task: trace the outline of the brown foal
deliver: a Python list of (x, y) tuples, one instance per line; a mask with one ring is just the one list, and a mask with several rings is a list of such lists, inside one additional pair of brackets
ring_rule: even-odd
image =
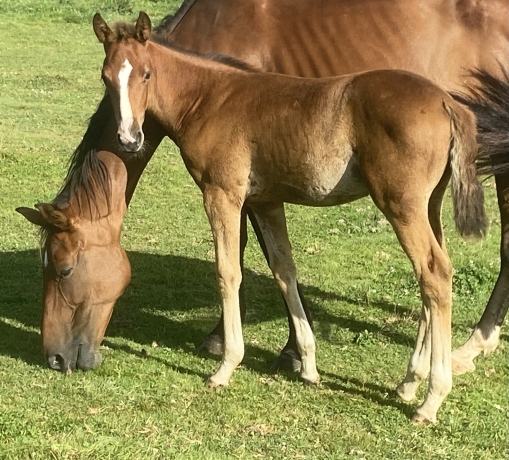
[(416, 422), (436, 421), (436, 412), (452, 386), (451, 357), (451, 323), (452, 269), (443, 238), (440, 215), (443, 195), (451, 176), (456, 226), (463, 236), (482, 237), (486, 229), (482, 189), (476, 178), (475, 160), (477, 153), (475, 117), (435, 84), (419, 76), (401, 71), (376, 71), (336, 78), (311, 80), (247, 71), (228, 63), (165, 47), (150, 41), (151, 23), (146, 13), (141, 13), (135, 25), (117, 24), (112, 30), (98, 13), (94, 17), (94, 30), (106, 53), (102, 75), (113, 105), (118, 128), (118, 141), (126, 152), (142, 152), (144, 137), (142, 127), (146, 113), (154, 118), (178, 146), (187, 169), (202, 191), (204, 207), (210, 222), (215, 244), (217, 277), (223, 305), (225, 340), (223, 357), (219, 369), (209, 380), (211, 386), (226, 385), (244, 354), (239, 306), (240, 267), (239, 240), (242, 207), (245, 203), (253, 209), (267, 245), (270, 267), (288, 305), (296, 332), (298, 349), (302, 359), (301, 379), (313, 383), (319, 380), (315, 360), (315, 342), (297, 291), (296, 272), (288, 239), (283, 202), (313, 206), (328, 206), (342, 204), (369, 195), (390, 222), (412, 264), (420, 286), (423, 305), (416, 347), (398, 392), (404, 400), (412, 400), (420, 382), (430, 374), (427, 397), (414, 416)]

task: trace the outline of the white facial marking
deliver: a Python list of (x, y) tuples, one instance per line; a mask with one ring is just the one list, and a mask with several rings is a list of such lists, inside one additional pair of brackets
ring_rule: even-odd
[(44, 251), (43, 260), (44, 268), (47, 268), (49, 263), (48, 259), (48, 255), (46, 250)]
[(128, 142), (135, 142), (135, 140), (131, 134), (131, 127), (133, 123), (133, 117), (128, 91), (128, 81), (133, 68), (127, 58), (125, 60), (120, 69), (118, 76), (120, 87), (120, 129), (121, 134)]

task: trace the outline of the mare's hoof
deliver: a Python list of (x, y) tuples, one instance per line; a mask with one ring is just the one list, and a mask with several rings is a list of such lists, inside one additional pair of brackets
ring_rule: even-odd
[(223, 354), (223, 340), (219, 335), (211, 334), (205, 340), (198, 349), (198, 353), (208, 353), (214, 355), (219, 355), (219, 356)]
[(301, 368), (301, 362), (300, 357), (294, 350), (288, 349), (282, 351), (271, 367), (270, 371), (273, 373), (282, 372), (300, 372)]

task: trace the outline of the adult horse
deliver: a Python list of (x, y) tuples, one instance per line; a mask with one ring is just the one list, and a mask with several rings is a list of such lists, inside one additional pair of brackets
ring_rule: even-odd
[[(307, 1), (275, 0), (262, 1), (254, 0), (186, 0), (174, 17), (168, 18), (155, 32), (159, 39), (165, 38), (185, 48), (203, 52), (218, 52), (230, 55), (266, 70), (308, 77), (330, 76), (380, 68), (398, 68), (413, 71), (435, 80), (447, 89), (465, 91), (470, 80), (466, 75), (466, 69), (481, 67), (500, 77), (499, 62), (507, 69), (509, 50), (508, 0), (476, 2), (449, 0), (312, 0)], [(474, 369), (473, 359), (480, 353), (496, 349), (499, 332), (509, 304), (509, 172), (496, 175), (498, 201), (502, 220), (501, 269), (497, 282), (483, 315), (466, 344), (454, 352), (453, 358), (456, 373)], [(74, 323), (68, 323), (67, 305), (57, 289), (61, 275), (53, 269), (55, 227), (48, 227), (50, 231), (44, 248), (49, 261), (44, 270), (44, 313), (42, 333), (44, 350), (50, 362), (55, 364), (54, 355), (74, 356), (85, 331), (104, 331), (106, 324), (94, 321), (78, 324), (79, 317), (74, 317)], [(78, 177), (89, 151), (94, 149), (120, 153), (116, 140), (117, 128), (107, 94), (92, 117), (86, 134), (76, 150), (71, 169), (58, 202), (63, 213), (69, 213), (75, 207), (66, 205), (66, 200), (73, 199), (68, 190)], [(137, 160), (129, 160), (126, 164), (128, 177), (126, 199), (129, 200), (142, 170), (165, 135), (159, 124), (148, 116), (144, 124), (145, 139), (149, 146)], [(293, 329), (290, 323), (290, 337), (280, 357), (280, 364), (288, 356), (295, 366), (299, 357)], [(206, 349), (221, 349), (223, 327), (220, 322), (206, 342)], [(70, 275), (66, 283), (84, 284), (92, 287), (99, 281), (89, 274), (82, 278)], [(107, 322), (113, 306), (110, 302), (101, 317)], [(98, 347), (102, 334), (89, 332), (95, 338), (91, 348)], [(82, 249), (80, 253), (81, 260), (86, 260), (88, 252)], [(85, 302), (80, 308), (95, 308)], [(78, 234), (66, 232), (70, 240)], [(487, 143), (484, 150), (490, 151)]]
[(427, 396), (412, 418), (417, 423), (435, 422), (437, 410), (452, 387), (451, 337), (452, 268), (445, 246), (441, 222), (442, 199), (451, 178), (455, 225), (463, 237), (483, 237), (487, 227), (482, 188), (476, 176), (477, 142), (475, 116), (440, 87), (416, 74), (395, 70), (378, 70), (339, 77), (308, 79), (253, 71), (229, 58), (208, 57), (151, 41), (151, 19), (142, 11), (135, 25), (118, 23), (111, 28), (97, 12), (93, 20), (94, 30), (106, 53), (101, 74), (113, 105), (121, 149), (134, 155), (142, 150), (145, 141), (142, 125), (148, 113), (166, 130), (179, 149), (184, 163), (200, 190), (213, 234), (217, 276), (224, 315), (224, 350), (219, 370), (209, 378), (209, 386), (226, 386), (244, 354), (238, 291), (242, 277), (239, 246), (242, 210), (245, 204), (253, 210), (266, 243), (270, 268), (287, 303), (296, 332), (297, 347), (302, 359), (301, 379), (311, 383), (318, 383), (313, 335), (298, 294), (295, 268), (287, 232), (283, 202), (312, 206), (332, 206), (347, 203), (369, 195), (390, 222), (413, 267), (421, 291), (422, 311), (415, 349), (398, 393), (404, 400), (414, 400), (419, 383), (430, 375)]

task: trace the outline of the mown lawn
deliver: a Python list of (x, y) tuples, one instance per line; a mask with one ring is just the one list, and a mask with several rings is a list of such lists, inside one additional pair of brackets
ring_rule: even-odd
[[(127, 215), (122, 239), (134, 269), (131, 285), (118, 302), (103, 344), (103, 365), (89, 373), (77, 372), (67, 377), (45, 368), (40, 349), (41, 279), (36, 230), (13, 209), (52, 199), (63, 181), (69, 156), (83, 135), (88, 117), (93, 113), (103, 91), (99, 77), (103, 53), (90, 24), (93, 13), (99, 9), (107, 20), (133, 19), (142, 8), (156, 21), (179, 6), (177, 1), (121, 0), (85, 1), (22, 0), (0, 3), (0, 25), (3, 29), (0, 58), (0, 459), (211, 459), (250, 458), (297, 459), (506, 459), (508, 454), (508, 335), (505, 329), (499, 349), (492, 355), (478, 358), (475, 373), (454, 378), (454, 388), (440, 410), (438, 425), (417, 428), (408, 421), (415, 407), (396, 399), (393, 390), (404, 374), (413, 344), (420, 305), (417, 286), (408, 262), (381, 213), (367, 199), (339, 208), (313, 209), (288, 206), (289, 228), (299, 275), (316, 321), (317, 357), (322, 383), (316, 387), (303, 386), (294, 374), (271, 375), (269, 368), (286, 340), (287, 326), (280, 298), (253, 236), (246, 254), (248, 315), (245, 328), (246, 356), (229, 387), (215, 392), (202, 384), (218, 365), (217, 359), (197, 355), (196, 349), (219, 317), (220, 308), (214, 274), (211, 235), (202, 207), (200, 192), (189, 177), (174, 146), (166, 140), (144, 174)], [(462, 344), (481, 315), (498, 273), (499, 222), (491, 179), (485, 183), (492, 230), (483, 244), (466, 244), (455, 234), (449, 197), (444, 208), (447, 243), (455, 269), (453, 324), (453, 345)]]

